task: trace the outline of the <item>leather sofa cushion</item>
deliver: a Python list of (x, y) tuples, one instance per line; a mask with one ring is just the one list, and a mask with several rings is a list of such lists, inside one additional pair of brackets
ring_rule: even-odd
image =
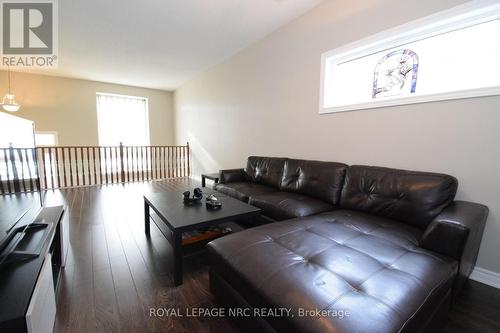
[(280, 188), (284, 165), (286, 158), (264, 157), (252, 156), (247, 159), (247, 165), (245, 169), (246, 174), (250, 181), (261, 184), (271, 186), (277, 189)]
[(320, 200), (307, 196), (299, 194), (287, 192), (276, 192), (266, 194), (254, 195), (250, 196), (248, 203), (251, 205), (261, 208), (264, 215), (278, 221), (292, 218), (312, 215), (328, 211), (335, 209), (332, 205)]
[(425, 229), (432, 219), (436, 216), (449, 204), (453, 201), (457, 190), (458, 183), (455, 177), (442, 174), (411, 171), (369, 166), (350, 166), (347, 170), (345, 181), (341, 196), (340, 208), (357, 210), (393, 219)]
[(423, 321), (435, 310), (434, 302), (445, 296), (452, 284), (457, 270), (457, 261), (421, 249), (416, 245), (422, 233), (419, 229), (384, 218), (370, 216), (360, 212), (340, 210), (334, 212), (265, 225), (222, 237), (208, 244), (208, 248), (213, 270), (226, 281), (251, 305), (261, 307), (269, 306), (311, 310), (320, 309), (349, 312), (349, 316), (341, 318), (333, 316), (317, 317), (269, 318), (269, 323), (280, 332), (388, 332), (411, 331)]
[(229, 196), (240, 200), (246, 202), (248, 202), (250, 196), (255, 195), (277, 192), (277, 190), (271, 187), (258, 184), (250, 182), (233, 182), (235, 183), (215, 184), (214, 189)]
[(284, 166), (283, 178), (281, 182), (281, 190), (303, 194), (325, 201), (333, 205), (337, 205), (340, 199), (340, 195), (346, 171), (347, 165), (334, 162), (329, 162), (305, 160), (287, 159)]

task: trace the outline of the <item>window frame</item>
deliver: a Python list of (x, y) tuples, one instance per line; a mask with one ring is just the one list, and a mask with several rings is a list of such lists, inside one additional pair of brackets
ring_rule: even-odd
[(495, 1), (476, 1), (462, 5), (392, 28), (360, 40), (326, 52), (321, 55), (319, 113), (321, 114), (368, 109), (428, 102), (496, 95), (500, 95), (500, 83), (495, 86), (426, 94), (391, 97), (386, 99), (377, 99), (370, 101), (329, 107), (325, 107), (325, 84), (327, 68), (332, 62), (336, 64), (349, 61), (389, 49), (453, 31), (494, 20), (500, 20), (500, 4)]
[[(97, 96), (99, 95), (112, 96), (126, 98), (130, 98), (141, 99), (145, 101), (146, 115), (145, 113), (146, 131), (147, 141), (145, 146), (149, 146), (151, 143), (150, 125), (149, 116), (149, 99), (146, 97), (120, 94), (100, 92), (96, 92), (95, 97), (96, 106), (97, 128), (98, 140), (99, 146), (101, 146), (100, 121), (98, 104), (98, 100)], [(132, 145), (140, 147), (142, 145)], [(129, 146), (131, 145), (124, 144), (124, 146)]]

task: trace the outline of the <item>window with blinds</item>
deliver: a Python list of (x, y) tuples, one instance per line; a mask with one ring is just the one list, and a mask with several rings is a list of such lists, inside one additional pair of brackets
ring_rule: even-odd
[(99, 144), (102, 146), (116, 146), (122, 143), (129, 146), (138, 145), (149, 145), (150, 141), (149, 132), (148, 107), (148, 98), (112, 94), (98, 93), (96, 95), (98, 126)]

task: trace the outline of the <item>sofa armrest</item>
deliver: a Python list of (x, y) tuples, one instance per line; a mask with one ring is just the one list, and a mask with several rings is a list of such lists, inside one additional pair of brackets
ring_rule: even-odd
[(248, 180), (247, 179), (246, 174), (243, 168), (239, 168), (241, 169), (232, 169), (220, 170), (220, 177), (219, 182), (222, 183), (240, 182)]
[(459, 262), (459, 269), (455, 287), (457, 293), (472, 271), (476, 262), (481, 240), (489, 210), (486, 206), (475, 203), (463, 201), (455, 201), (443, 210), (429, 225), (425, 231), (420, 242), (420, 247), (435, 252), (454, 258)]

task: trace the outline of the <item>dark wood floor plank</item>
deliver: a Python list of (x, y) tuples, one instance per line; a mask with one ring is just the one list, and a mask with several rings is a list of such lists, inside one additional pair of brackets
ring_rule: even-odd
[(119, 317), (122, 332), (138, 332), (142, 331), (147, 327), (146, 320), (146, 313), (141, 303), (133, 280), (130, 271), (125, 255), (121, 256), (115, 256), (110, 259), (112, 273), (118, 306), (119, 312)]
[[(215, 319), (163, 317), (150, 316), (150, 308), (169, 308), (214, 307), (214, 300), (209, 290), (208, 267), (204, 253), (188, 257), (184, 259), (184, 285), (174, 288), (171, 275), (172, 249), (156, 227), (152, 227), (150, 237), (145, 237), (143, 222), (143, 194), (151, 192), (191, 190), (195, 187), (200, 187), (199, 183), (186, 178), (181, 179), (65, 189), (47, 192), (44, 198), (46, 205), (65, 204), (66, 214), (63, 222), (67, 256), (66, 267), (61, 274), (57, 294), (57, 312), (55, 332), (218, 332), (237, 332), (237, 328), (233, 322), (224, 318)], [(471, 280), (451, 311), (445, 332), (500, 332), (500, 291)]]
[(92, 263), (92, 267), (93, 271), (98, 271), (104, 269), (109, 269), (110, 267), (108, 249), (107, 241), (105, 233), (104, 225), (93, 225), (91, 229), (91, 235), (92, 243), (91, 241)]
[(98, 331), (103, 332), (108, 332), (113, 333), (122, 331), (117, 302), (117, 298), (115, 294), (115, 287), (113, 278), (110, 267), (94, 271), (94, 279), (93, 284), (94, 288), (94, 310)]

